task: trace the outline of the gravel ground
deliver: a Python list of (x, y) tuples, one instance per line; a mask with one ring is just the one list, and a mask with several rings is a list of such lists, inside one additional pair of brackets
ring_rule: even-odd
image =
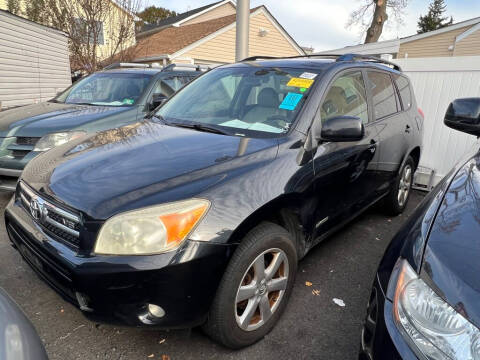
[[(213, 343), (198, 330), (155, 331), (96, 324), (84, 318), (80, 311), (64, 301), (52, 290), (40, 280), (9, 244), (3, 221), (3, 210), (11, 195), (0, 192), (0, 211), (2, 215), (0, 222), (0, 285), (18, 302), (35, 325), (51, 359), (83, 359), (160, 359), (165, 360), (190, 359), (356, 359), (358, 353), (361, 326), (375, 270), (389, 241), (423, 197), (424, 193), (414, 192), (404, 215), (393, 218), (386, 217), (377, 209), (370, 210), (332, 237), (314, 248), (300, 263), (293, 294), (286, 311), (274, 330), (263, 340), (251, 347), (238, 351), (231, 351)], [(343, 299), (346, 307), (340, 307), (333, 302), (333, 298)], [(306, 286), (306, 282), (311, 282), (312, 286)]]

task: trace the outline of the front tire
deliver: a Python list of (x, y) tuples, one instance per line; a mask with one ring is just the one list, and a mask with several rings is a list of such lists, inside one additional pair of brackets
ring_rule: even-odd
[(258, 341), (271, 331), (282, 314), (285, 308), (292, 291), (297, 268), (297, 257), (295, 245), (291, 235), (284, 228), (272, 223), (265, 222), (250, 230), (236, 250), (225, 272), (203, 329), (211, 338), (229, 348), (236, 349), (250, 345)]
[(406, 161), (398, 175), (396, 180), (388, 196), (386, 197), (385, 206), (389, 214), (394, 215), (402, 214), (405, 209), (409, 199), (412, 187), (413, 181), (413, 177), (415, 169), (415, 163), (412, 157), (410, 155)]

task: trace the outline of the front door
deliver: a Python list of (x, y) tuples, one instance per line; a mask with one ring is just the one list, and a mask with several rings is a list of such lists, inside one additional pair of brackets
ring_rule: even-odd
[(365, 127), (365, 135), (362, 140), (353, 142), (326, 142), (319, 145), (314, 158), (315, 184), (315, 191), (317, 198), (317, 207), (315, 215), (315, 237), (320, 237), (336, 226), (347, 220), (361, 209), (374, 200), (378, 184), (376, 177), (378, 158), (377, 144), (378, 140), (378, 129), (370, 120), (364, 74), (363, 70), (356, 70), (339, 74), (333, 81), (327, 91), (314, 121), (324, 122), (329, 119), (339, 116), (353, 116), (361, 119)]

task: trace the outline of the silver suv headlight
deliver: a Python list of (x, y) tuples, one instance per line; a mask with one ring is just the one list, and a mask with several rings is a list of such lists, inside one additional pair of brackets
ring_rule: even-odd
[(72, 131), (70, 132), (64, 132), (47, 134), (39, 139), (35, 146), (34, 151), (41, 152), (49, 150), (52, 148), (59, 146), (72, 140), (81, 137), (87, 133), (83, 131)]
[(474, 360), (480, 360), (480, 331), (440, 297), (421, 279), (405, 260), (400, 260), (396, 265), (399, 269), (394, 299), (394, 317), (396, 324), (408, 342), (414, 345), (413, 350), (427, 359)]
[(179, 247), (205, 215), (210, 205), (209, 200), (199, 199), (189, 199), (191, 200), (180, 201), (123, 213), (114, 216), (106, 221), (99, 232), (94, 249), (95, 254), (114, 255), (145, 255), (163, 253)]

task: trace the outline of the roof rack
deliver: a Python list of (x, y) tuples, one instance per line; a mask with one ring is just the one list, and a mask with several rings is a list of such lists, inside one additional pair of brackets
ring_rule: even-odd
[(130, 63), (116, 62), (118, 63), (113, 63), (105, 67), (103, 70), (107, 70), (121, 68), (163, 68), (157, 64), (153, 64), (135, 63)]
[(184, 70), (189, 71), (206, 71), (211, 69), (211, 67), (206, 65), (185, 64), (180, 64), (172, 63), (163, 68), (162, 71)]
[(247, 57), (241, 61), (253, 61), (261, 59), (267, 60), (282, 59), (310, 58), (325, 58), (336, 59), (336, 62), (347, 61), (353, 62), (356, 61), (364, 61), (377, 63), (389, 66), (391, 66), (393, 69), (401, 72), (402, 70), (400, 66), (392, 62), (379, 58), (372, 56), (357, 54), (311, 54), (307, 55), (302, 55), (287, 57), (258, 56)]

